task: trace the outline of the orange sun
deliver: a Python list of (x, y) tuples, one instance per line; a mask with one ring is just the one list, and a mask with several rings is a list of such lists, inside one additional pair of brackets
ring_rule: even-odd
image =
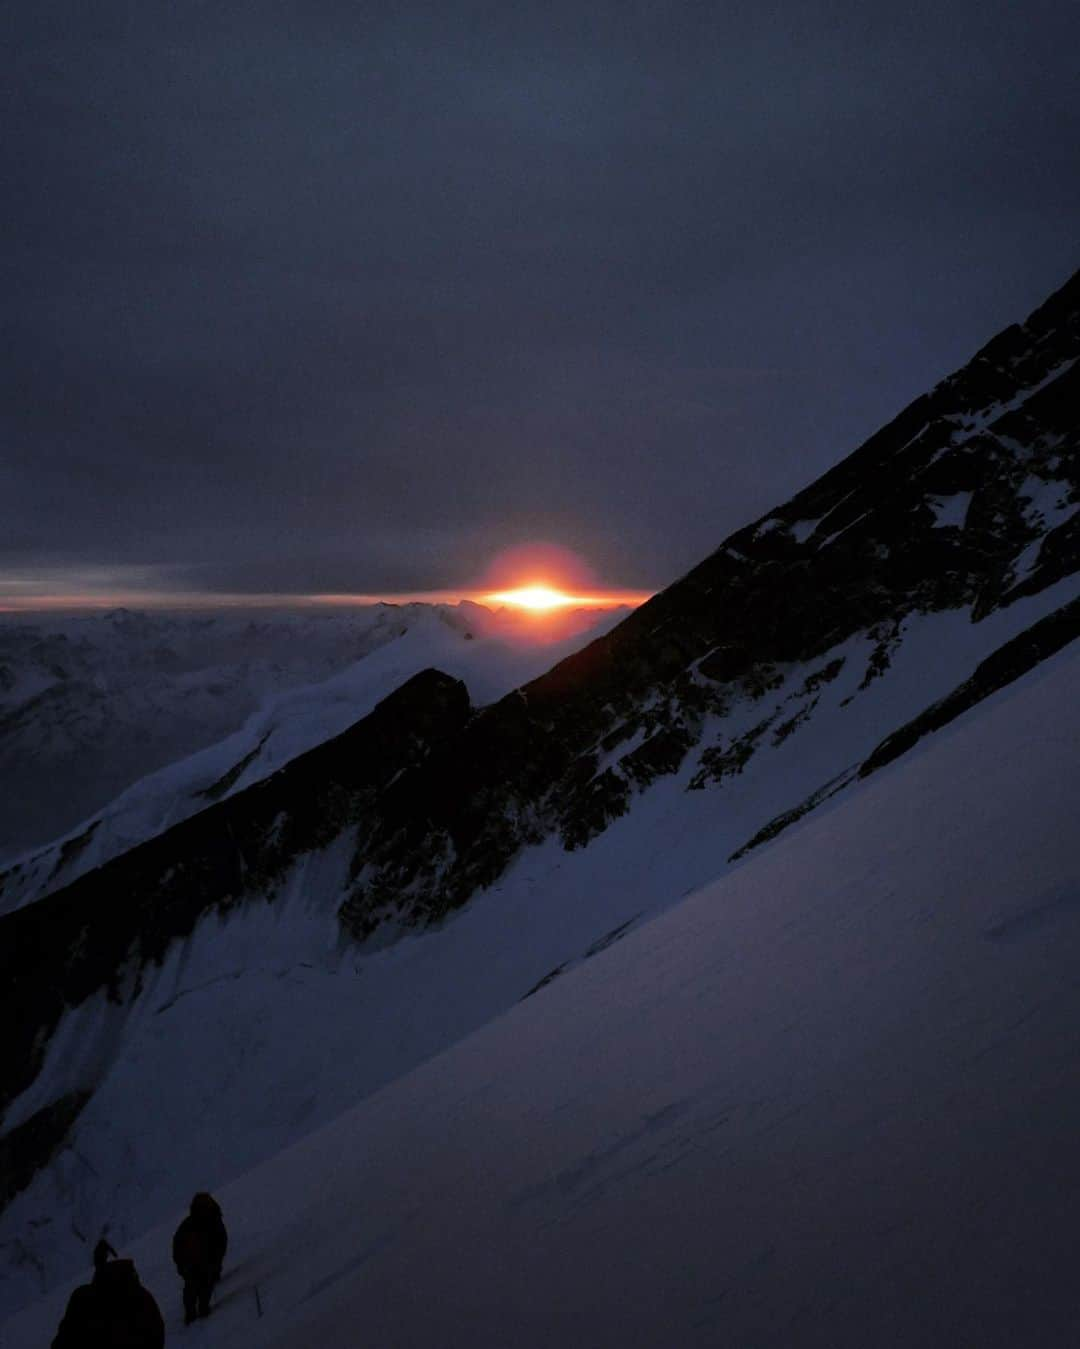
[(529, 617), (538, 620), (532, 627), (551, 633), (564, 627), (571, 610), (590, 610), (637, 606), (649, 598), (650, 592), (613, 591), (598, 585), (595, 575), (580, 557), (561, 545), (533, 542), (506, 549), (493, 559), (472, 598), (482, 604), (516, 611), (522, 618)]
[(582, 603), (584, 598), (573, 596), (542, 583), (534, 583), (512, 589), (488, 593), (484, 598), (490, 601), (536, 612), (544, 612)]

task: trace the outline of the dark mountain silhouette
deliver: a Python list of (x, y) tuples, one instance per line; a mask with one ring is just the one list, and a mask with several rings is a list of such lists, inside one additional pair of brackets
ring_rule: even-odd
[[(423, 922), (461, 903), (497, 877), (521, 848), (556, 831), (569, 849), (584, 846), (658, 776), (675, 772), (699, 742), (707, 713), (722, 715), (736, 691), (766, 689), (782, 664), (811, 663), (860, 630), (876, 641), (864, 682), (886, 669), (906, 618), (915, 613), (970, 608), (973, 623), (1074, 573), (1080, 560), (1080, 514), (1049, 523), (1028, 495), (1037, 484), (1057, 484), (1069, 507), (1080, 503), (1080, 273), (1029, 318), (994, 338), (968, 365), (907, 408), (861, 448), (774, 513), (735, 534), (693, 571), (637, 610), (613, 631), (527, 686), (478, 714), (412, 772), (391, 784), (355, 861), (355, 889), (341, 910), (343, 923), (360, 938), (392, 912)], [(742, 767), (756, 745), (706, 744), (692, 785), (701, 788)], [(941, 500), (969, 495), (962, 522), (941, 524)], [(827, 665), (808, 675), (804, 705), (835, 671)], [(1077, 632), (1074, 613), (1062, 619), (1066, 639)], [(634, 740), (636, 746), (617, 758), (618, 746)]]

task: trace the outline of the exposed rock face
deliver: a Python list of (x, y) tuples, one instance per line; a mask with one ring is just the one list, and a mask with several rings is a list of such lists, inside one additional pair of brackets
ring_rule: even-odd
[(754, 849), (771, 840), (825, 801), (842, 791), (857, 779), (866, 777), (900, 757), (926, 736), (942, 728), (987, 697), (1005, 687), (1080, 636), (1080, 600), (1079, 596), (1057, 609), (995, 650), (977, 666), (968, 679), (882, 740), (862, 762), (837, 775), (796, 806), (771, 820), (731, 856), (730, 861), (738, 860)]
[(1004, 687), (1080, 636), (1080, 599), (1075, 599), (1046, 617), (1001, 647), (979, 664), (972, 676), (951, 693), (882, 741), (860, 766), (858, 776), (865, 777), (899, 757), (926, 735), (941, 728), (986, 697)]
[[(969, 608), (974, 622), (1077, 571), (1080, 553), (1080, 273), (1021, 325), (1013, 325), (982, 349), (967, 366), (919, 399), (850, 456), (771, 515), (735, 534), (709, 558), (601, 639), (478, 716), (384, 794), (375, 826), (356, 855), (354, 888), (340, 915), (348, 930), (363, 938), (391, 912), (419, 923), (438, 917), (493, 881), (522, 847), (558, 832), (567, 848), (581, 847), (627, 809), (632, 797), (659, 775), (674, 772), (699, 741), (706, 713), (722, 713), (735, 693), (759, 697), (777, 681), (777, 666), (813, 661), (859, 631), (875, 640), (862, 689), (887, 670), (905, 619), (914, 612)], [(692, 785), (701, 788), (739, 771), (763, 737), (789, 734), (812, 707), (808, 699), (784, 722), (764, 721), (733, 743), (705, 744)], [(809, 677), (808, 686), (836, 676), (835, 661)]]
[(6, 1133), (0, 1140), (0, 1207), (4, 1206), (29, 1183), (35, 1173), (57, 1150), (90, 1097), (91, 1091), (84, 1089), (70, 1092), (36, 1112), (29, 1119)]

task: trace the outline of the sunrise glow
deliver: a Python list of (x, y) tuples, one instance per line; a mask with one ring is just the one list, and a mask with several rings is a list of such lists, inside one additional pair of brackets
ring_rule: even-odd
[(386, 591), (303, 593), (245, 593), (195, 592), (158, 587), (171, 578), (167, 570), (142, 567), (84, 568), (53, 568), (32, 572), (0, 572), (0, 613), (72, 612), (128, 608), (133, 610), (302, 609), (310, 607), (329, 608), (384, 604), (481, 605), (517, 619), (517, 637), (532, 641), (560, 640), (573, 625), (573, 613), (636, 607), (651, 597), (652, 592), (608, 588), (580, 556), (564, 546), (534, 540), (500, 550), (469, 585), (458, 588), (404, 592)]
[(540, 612), (577, 605), (584, 605), (590, 603), (589, 599), (570, 595), (544, 584), (531, 584), (513, 589), (495, 592), (484, 597), (487, 601)]
[(650, 596), (647, 592), (616, 591), (599, 584), (597, 576), (581, 556), (562, 545), (534, 540), (503, 549), (493, 557), (480, 580), (480, 587), (467, 597), (489, 607), (516, 610), (524, 616), (553, 617), (574, 609), (590, 610), (637, 606)]

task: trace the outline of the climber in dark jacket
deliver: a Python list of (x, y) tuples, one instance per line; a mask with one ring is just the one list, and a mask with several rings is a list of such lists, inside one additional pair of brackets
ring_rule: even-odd
[(189, 1324), (198, 1316), (204, 1317), (208, 1314), (211, 1295), (220, 1277), (227, 1247), (227, 1235), (220, 1207), (209, 1194), (200, 1192), (193, 1197), (188, 1215), (180, 1224), (173, 1238), (173, 1260), (184, 1283), (183, 1294), (185, 1324)]
[(102, 1264), (95, 1274), (93, 1282), (76, 1289), (71, 1296), (64, 1317), (52, 1342), (52, 1349), (163, 1349), (165, 1338), (164, 1322), (154, 1296), (140, 1283), (133, 1261), (126, 1259), (115, 1259)]

